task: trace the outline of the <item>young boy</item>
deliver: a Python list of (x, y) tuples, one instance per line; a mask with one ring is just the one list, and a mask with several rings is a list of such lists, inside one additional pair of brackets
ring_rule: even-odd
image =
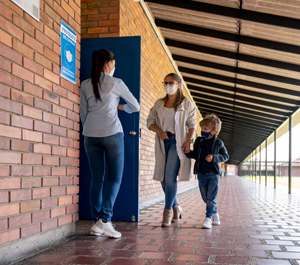
[(203, 200), (206, 204), (206, 217), (204, 222), (202, 228), (208, 229), (212, 227), (212, 225), (220, 225), (220, 220), (216, 205), (217, 205), (216, 200), (218, 192), (218, 181), (221, 170), (219, 162), (226, 162), (229, 158), (229, 156), (223, 142), (219, 139), (217, 137), (221, 129), (221, 120), (215, 115), (212, 114), (205, 117), (200, 123), (202, 137), (197, 137), (196, 141), (195, 141), (193, 150), (186, 154), (187, 157), (196, 159), (194, 170), (194, 174), (197, 174), (200, 192)]

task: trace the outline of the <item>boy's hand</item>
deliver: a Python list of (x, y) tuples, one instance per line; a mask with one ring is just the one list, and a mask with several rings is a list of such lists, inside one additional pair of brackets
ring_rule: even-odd
[(213, 155), (209, 154), (211, 155), (209, 155), (205, 158), (207, 162), (211, 162), (213, 159)]
[(185, 153), (189, 153), (190, 151), (190, 141), (187, 140), (184, 144), (183, 143), (182, 150), (183, 148)]

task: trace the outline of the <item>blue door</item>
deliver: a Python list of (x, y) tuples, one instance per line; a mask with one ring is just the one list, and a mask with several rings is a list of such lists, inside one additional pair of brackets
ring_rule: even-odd
[[(123, 80), (137, 100), (140, 102), (140, 84), (141, 62), (141, 37), (118, 37), (114, 38), (105, 38), (81, 39), (81, 71), (80, 78), (81, 82), (90, 77), (90, 72), (92, 52), (103, 48), (112, 51), (116, 57), (116, 68), (114, 76)], [(125, 152), (124, 171), (123, 178), (119, 193), (114, 208), (113, 221), (139, 221), (139, 151), (140, 113), (128, 114), (119, 110), (119, 115), (124, 131)], [(89, 195), (90, 177), (90, 171), (83, 143), (83, 137), (81, 133), (80, 144), (80, 152), (79, 201), (79, 219), (90, 220), (92, 219), (90, 208)]]

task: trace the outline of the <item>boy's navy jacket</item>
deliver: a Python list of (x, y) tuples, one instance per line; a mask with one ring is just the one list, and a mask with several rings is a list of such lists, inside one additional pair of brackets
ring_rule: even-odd
[[(214, 137), (212, 146), (212, 150), (211, 154), (213, 155), (213, 159), (212, 162), (218, 174), (222, 173), (221, 172), (221, 168), (219, 162), (226, 162), (229, 158), (229, 156), (226, 148), (221, 140), (215, 136)], [(198, 174), (200, 166), (201, 145), (201, 144), (204, 139), (203, 137), (197, 137), (197, 138), (194, 144), (194, 150), (192, 150), (188, 153), (185, 154), (187, 157), (196, 159), (196, 161), (194, 167), (194, 174)]]

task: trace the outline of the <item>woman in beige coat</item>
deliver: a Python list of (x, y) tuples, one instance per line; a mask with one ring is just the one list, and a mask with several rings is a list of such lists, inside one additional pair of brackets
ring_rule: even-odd
[[(182, 209), (179, 205), (176, 199), (177, 191), (177, 175), (179, 181), (188, 181), (191, 177), (191, 160), (184, 155), (184, 152), (188, 153), (190, 149), (190, 145), (196, 130), (196, 108), (190, 100), (183, 96), (181, 79), (176, 73), (170, 73), (165, 78), (163, 84), (166, 95), (163, 99), (158, 99), (150, 111), (147, 121), (147, 126), (149, 130), (156, 132), (155, 145), (155, 169), (153, 179), (161, 182), (165, 195), (165, 208), (163, 214), (162, 226), (170, 226), (172, 222), (178, 221), (182, 214)], [(172, 208), (173, 210), (173, 219), (172, 216)]]

